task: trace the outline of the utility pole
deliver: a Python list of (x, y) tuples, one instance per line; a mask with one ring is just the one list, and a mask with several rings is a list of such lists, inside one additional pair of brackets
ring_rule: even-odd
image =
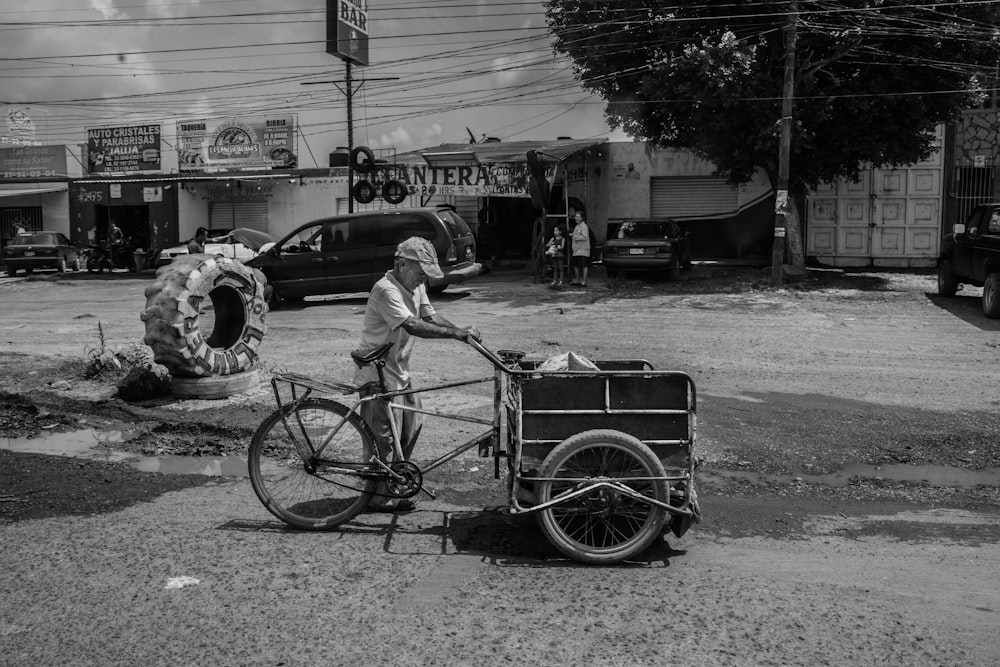
[[(333, 84), (346, 97), (347, 133), (347, 148), (350, 155), (354, 147), (353, 138), (353, 101), (354, 93), (362, 87), (366, 81), (381, 81), (398, 80), (400, 77), (387, 77), (367, 79), (362, 79), (356, 90), (353, 84), (352, 71), (352, 64), (350, 60), (345, 60), (345, 71), (344, 88), (339, 81), (326, 81), (304, 82), (299, 85)], [(348, 159), (348, 212), (353, 214), (354, 210), (352, 189), (353, 185), (354, 172), (352, 163)]]
[(790, 205), (788, 189), (789, 185), (789, 165), (790, 159), (796, 51), (796, 36), (798, 0), (791, 0), (785, 30), (784, 76), (782, 95), (778, 168), (778, 178), (775, 208), (775, 222), (772, 252), (772, 261), (771, 284), (775, 287), (781, 286), (783, 281), (783, 267), (786, 238), (786, 224)]

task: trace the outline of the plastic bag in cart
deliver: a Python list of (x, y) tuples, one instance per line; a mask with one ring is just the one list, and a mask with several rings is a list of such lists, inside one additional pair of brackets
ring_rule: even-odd
[(599, 370), (599, 368), (591, 361), (573, 352), (567, 352), (549, 357), (535, 369), (539, 371), (574, 371)]

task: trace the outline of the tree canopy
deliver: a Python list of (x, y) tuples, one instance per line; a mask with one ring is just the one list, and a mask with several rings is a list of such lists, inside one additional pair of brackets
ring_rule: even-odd
[[(785, 1), (713, 0), (547, 0), (546, 14), (556, 50), (568, 55), (582, 84), (605, 99), (608, 122), (633, 136), (665, 147), (686, 148), (711, 161), (733, 184), (747, 181), (759, 167), (776, 182), (786, 28), (793, 3)], [(1000, 47), (1000, 3), (977, 1), (887, 0), (797, 1), (794, 112), (789, 187), (799, 197), (807, 189), (840, 176), (854, 178), (866, 163), (876, 167), (914, 163), (931, 155), (936, 125), (956, 119), (961, 110), (978, 105), (994, 83)]]

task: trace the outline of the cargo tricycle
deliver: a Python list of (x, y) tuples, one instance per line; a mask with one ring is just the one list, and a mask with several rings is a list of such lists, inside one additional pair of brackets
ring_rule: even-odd
[[(255, 494), (272, 514), (291, 525), (306, 530), (334, 530), (362, 512), (376, 495), (407, 499), (421, 493), (435, 496), (424, 484), (424, 475), (474, 447), (482, 457), (493, 456), (496, 479), (506, 472), (510, 513), (535, 513), (544, 533), (558, 550), (572, 559), (591, 564), (613, 564), (639, 555), (667, 529), (679, 537), (701, 518), (695, 488), (696, 391), (692, 378), (680, 371), (657, 371), (644, 359), (596, 361), (597, 370), (545, 370), (521, 352), (491, 350), (472, 338), (468, 343), (494, 366), (490, 376), (399, 391), (386, 390), (383, 367), (391, 342), (364, 355), (352, 354), (356, 365), (375, 365), (379, 380), (375, 394), (348, 383), (331, 382), (291, 373), (274, 373), (271, 384), (278, 407), (256, 430), (249, 449), (248, 468)], [(420, 465), (403, 457), (396, 415), (408, 411), (481, 425), (484, 431), (434, 460)], [(449, 390), (492, 382), (493, 406), (491, 418), (436, 411), (392, 401), (403, 394)], [(391, 455), (380, 454), (371, 429), (361, 417), (360, 405), (375, 400), (388, 414), (392, 432)], [(349, 401), (332, 400), (334, 395), (355, 396)]]

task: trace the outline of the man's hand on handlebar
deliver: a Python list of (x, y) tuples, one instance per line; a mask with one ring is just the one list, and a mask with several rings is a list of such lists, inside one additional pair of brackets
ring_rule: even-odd
[(481, 334), (475, 326), (465, 327), (459, 328), (459, 334), (458, 339), (464, 342), (469, 343), (470, 338), (481, 342)]

